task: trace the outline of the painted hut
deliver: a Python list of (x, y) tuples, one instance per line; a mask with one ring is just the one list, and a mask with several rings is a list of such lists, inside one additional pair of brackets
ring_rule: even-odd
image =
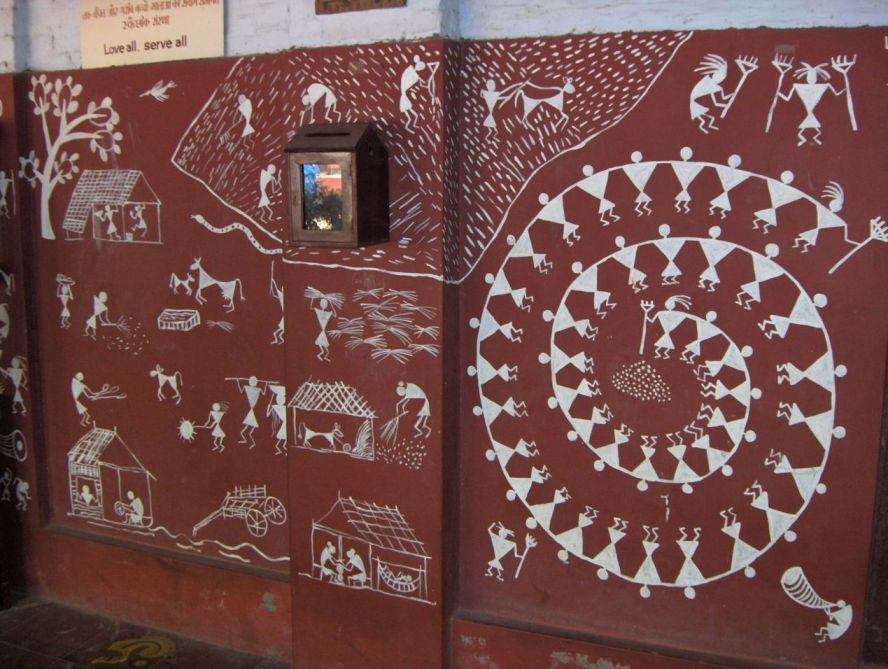
[(79, 239), (83, 237), (88, 224), (92, 225), (92, 236), (98, 240), (143, 243), (161, 243), (160, 210), (160, 200), (139, 170), (110, 169), (106, 170), (84, 170), (78, 181), (69, 203), (62, 226), (68, 239)]
[(398, 508), (378, 505), (373, 503), (340, 496), (324, 517), (312, 522), (312, 577), (327, 582), (346, 587), (374, 590), (383, 594), (428, 602), (428, 562), (431, 558)]
[(94, 427), (80, 438), (68, 453), (69, 489), (72, 515), (130, 527), (150, 527), (153, 521), (151, 481), (156, 479), (142, 464), (120, 437), (115, 430)]
[(307, 381), (300, 386), (288, 404), (292, 429), (288, 432), (295, 447), (330, 453), (342, 453), (360, 459), (371, 460), (375, 459), (374, 432), (374, 422), (377, 416), (368, 403), (353, 387), (341, 382), (329, 383)]

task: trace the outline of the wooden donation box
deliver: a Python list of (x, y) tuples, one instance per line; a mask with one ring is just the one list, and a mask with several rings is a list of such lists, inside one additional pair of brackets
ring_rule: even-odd
[(286, 147), (288, 180), (290, 243), (296, 245), (338, 247), (358, 247), (388, 241), (389, 235), (388, 170), (388, 152), (370, 123), (333, 123), (302, 126)]

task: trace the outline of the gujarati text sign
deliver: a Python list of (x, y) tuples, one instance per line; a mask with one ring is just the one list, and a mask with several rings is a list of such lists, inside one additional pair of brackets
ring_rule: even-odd
[(131, 64), (222, 56), (224, 52), (224, 0), (146, 0), (131, 2), (104, 0), (81, 0), (81, 59), (83, 68), (92, 68)]

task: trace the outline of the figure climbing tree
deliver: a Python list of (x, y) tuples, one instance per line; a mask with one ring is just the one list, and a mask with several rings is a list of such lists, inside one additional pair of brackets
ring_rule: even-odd
[[(90, 150), (97, 154), (104, 163), (111, 153), (121, 154), (120, 143), (124, 135), (115, 129), (119, 121), (119, 116), (112, 106), (112, 98), (106, 97), (98, 104), (93, 101), (89, 102), (84, 113), (77, 114), (81, 107), (78, 98), (83, 88), (81, 84), (74, 84), (71, 75), (64, 79), (58, 78), (53, 82), (44, 75), (31, 77), (32, 90), (27, 95), (33, 106), (33, 113), (40, 118), (46, 154), (42, 161), (32, 149), (27, 157), (19, 157), (20, 168), (18, 174), (34, 188), (40, 187), (41, 213), (41, 236), (46, 239), (55, 239), (49, 208), (50, 199), (57, 184), (69, 182), (78, 171), (79, 154), (75, 152), (69, 153), (61, 149), (70, 143), (88, 141)], [(59, 120), (55, 123), (50, 116)]]

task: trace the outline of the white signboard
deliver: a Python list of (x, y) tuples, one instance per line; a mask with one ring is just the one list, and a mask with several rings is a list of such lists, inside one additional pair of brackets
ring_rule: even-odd
[(123, 2), (119, 0), (81, 0), (81, 59), (83, 68), (92, 68), (153, 62), (224, 56), (224, 0), (144, 0), (132, 2)]

